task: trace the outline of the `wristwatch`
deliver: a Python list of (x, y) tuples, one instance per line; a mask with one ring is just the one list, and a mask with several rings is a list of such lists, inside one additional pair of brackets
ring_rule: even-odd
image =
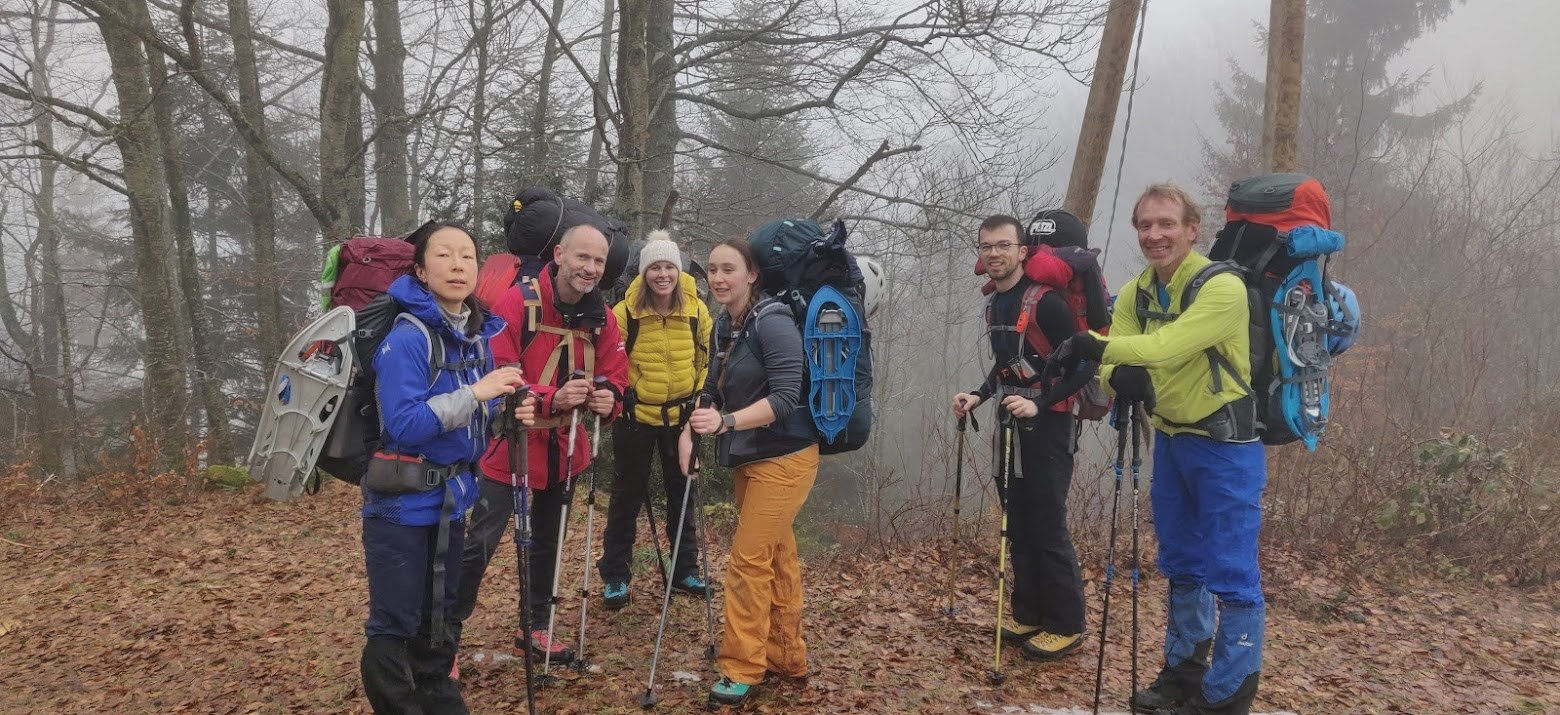
[(731, 431), (735, 429), (736, 420), (732, 413), (723, 413), (721, 416), (721, 432)]

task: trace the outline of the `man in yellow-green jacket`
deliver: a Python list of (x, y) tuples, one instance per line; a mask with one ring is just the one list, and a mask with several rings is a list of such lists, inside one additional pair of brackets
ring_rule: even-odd
[(1120, 404), (1141, 403), (1151, 411), (1155, 432), (1151, 496), (1158, 547), (1158, 567), (1170, 582), (1164, 665), (1152, 685), (1131, 697), (1134, 712), (1182, 715), (1245, 715), (1250, 709), (1260, 679), (1265, 613), (1258, 563), (1261, 494), (1266, 482), (1265, 452), (1258, 433), (1255, 399), (1250, 395), (1249, 314), (1245, 284), (1238, 275), (1209, 269), (1213, 262), (1192, 250), (1201, 224), (1197, 205), (1185, 191), (1171, 184), (1152, 184), (1135, 204), (1132, 219), (1148, 268), (1118, 293), (1109, 338), (1081, 332), (1059, 347), (1053, 362), (1068, 370), (1084, 361), (1097, 363)]

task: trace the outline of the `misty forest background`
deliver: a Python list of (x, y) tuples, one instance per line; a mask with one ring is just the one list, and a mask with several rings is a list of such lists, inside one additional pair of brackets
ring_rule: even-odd
[[(919, 540), (945, 529), (953, 455), (949, 395), (975, 385), (986, 361), (972, 245), (977, 222), (995, 211), (1025, 216), (1061, 201), (1056, 177), (1079, 127), (1046, 108), (1060, 87), (1089, 82), (1106, 0), (836, 3), (819, 0), (463, 0), (224, 0), (2, 0), (0, 14), (0, 456), (10, 483), (66, 485), (84, 502), (149, 479), (199, 491), (246, 456), (269, 374), (285, 340), (319, 310), (318, 272), (325, 249), (356, 234), (398, 235), (433, 217), (467, 221), (489, 252), (503, 249), (501, 215), (515, 190), (537, 184), (589, 201), (642, 236), (671, 190), (679, 191), (674, 233), (696, 258), (713, 242), (782, 215), (846, 219), (856, 251), (878, 257), (889, 270), (889, 293), (872, 325), (877, 353), (877, 438), (863, 452), (827, 461), (816, 508), (883, 545)], [(1293, 549), (1522, 584), (1550, 584), (1560, 572), (1560, 311), (1549, 309), (1560, 257), (1560, 140), (1474, 82), (1453, 91), (1427, 91), (1435, 67), (1401, 67), (1417, 40), (1469, 6), (1458, 0), (1309, 0), (1298, 167), (1325, 182), (1348, 246), (1331, 267), (1361, 295), (1365, 338), (1337, 364), (1333, 424), (1317, 454), (1290, 447), (1271, 451), (1268, 534)], [(1262, 66), (1230, 59), (1216, 88), (1216, 120), (1178, 142), (1201, 144), (1191, 188), (1209, 202), (1204, 240), (1218, 228), (1220, 196), (1230, 180), (1262, 170)], [(1130, 231), (1101, 195), (1093, 232), (1115, 287), (1142, 265)], [(1081, 540), (1097, 544), (1106, 491), (1081, 477), (1074, 512)], [(1079, 474), (1096, 474), (1109, 434), (1090, 426)], [(969, 491), (989, 492), (984, 446), (965, 476)], [(1135, 132), (1168, 111), (1139, 97)]]

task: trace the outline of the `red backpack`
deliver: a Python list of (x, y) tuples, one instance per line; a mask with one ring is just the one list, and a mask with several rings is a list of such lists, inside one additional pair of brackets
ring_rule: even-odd
[(327, 259), (324, 273), (328, 280), (334, 267), (334, 282), (328, 284), (329, 302), (327, 308), (345, 305), (356, 311), (361, 309), (386, 290), (397, 278), (412, 272), (414, 263), (412, 243), (402, 238), (392, 237), (355, 237), (338, 246)]

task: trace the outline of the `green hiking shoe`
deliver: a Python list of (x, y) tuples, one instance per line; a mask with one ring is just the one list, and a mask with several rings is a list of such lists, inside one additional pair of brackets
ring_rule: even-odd
[(603, 606), (609, 610), (617, 610), (627, 606), (630, 602), (628, 582), (608, 582), (603, 588)]
[(708, 699), (708, 703), (711, 708), (733, 705), (742, 705), (754, 690), (754, 686), (735, 682), (723, 676), (711, 688)]

